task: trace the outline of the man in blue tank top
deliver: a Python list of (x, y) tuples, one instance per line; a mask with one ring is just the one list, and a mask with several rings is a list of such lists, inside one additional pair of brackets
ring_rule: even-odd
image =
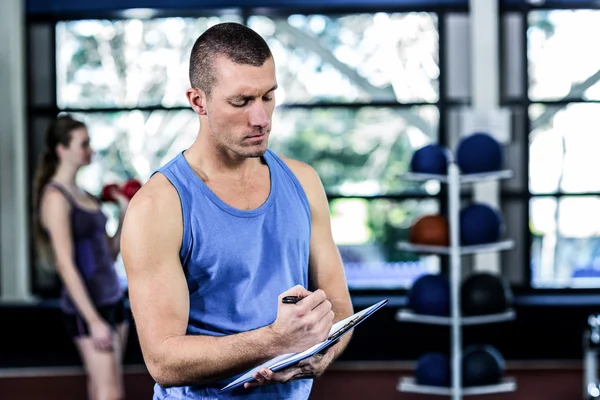
[[(328, 202), (318, 174), (305, 163), (275, 155), (268, 147), (277, 81), (273, 56), (267, 44), (257, 33), (240, 24), (224, 23), (213, 26), (198, 38), (192, 49), (189, 68), (191, 87), (186, 93), (190, 106), (199, 115), (200, 129), (194, 144), (158, 170), (133, 199), (128, 208), (122, 235), (122, 253), (127, 273), (131, 306), (145, 362), (156, 383), (153, 399), (308, 399), (314, 378), (320, 376), (347, 345), (351, 335), (345, 336), (329, 350), (276, 373), (266, 369), (256, 372), (254, 381), (231, 391), (218, 392), (243, 372), (279, 355), (302, 351), (326, 339), (333, 323), (349, 316), (353, 312), (340, 255), (332, 238)], [(297, 304), (283, 304), (282, 298), (289, 295), (302, 297)]]

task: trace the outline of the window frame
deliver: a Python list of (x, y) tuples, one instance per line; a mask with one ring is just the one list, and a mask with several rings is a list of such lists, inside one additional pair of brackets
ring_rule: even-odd
[[(570, 10), (600, 10), (600, 4), (593, 1), (579, 1), (568, 4), (559, 0), (555, 1), (550, 0), (541, 5), (530, 4), (525, 0), (506, 2), (499, 7), (502, 17), (508, 13), (518, 13), (523, 20), (522, 29), (519, 35), (521, 39), (520, 47), (522, 51), (519, 56), (521, 61), (519, 74), (522, 78), (522, 84), (520, 90), (521, 96), (506, 97), (506, 76), (508, 72), (503, 68), (501, 72), (502, 79), (501, 104), (507, 107), (523, 109), (525, 117), (516, 123), (523, 124), (526, 133), (519, 145), (528, 150), (522, 152), (522, 164), (524, 168), (519, 172), (524, 183), (524, 187), (520, 190), (502, 190), (501, 195), (501, 201), (519, 201), (523, 205), (525, 218), (523, 219), (521, 229), (527, 239), (526, 248), (522, 255), (522, 259), (524, 270), (524, 283), (514, 288), (515, 292), (519, 294), (554, 295), (596, 295), (599, 288), (576, 288), (572, 287), (542, 288), (533, 286), (532, 255), (532, 248), (534, 236), (529, 226), (531, 216), (530, 205), (532, 198), (551, 197), (558, 199), (565, 197), (600, 196), (600, 192), (570, 193), (559, 191), (552, 193), (532, 193), (529, 184), (529, 167), (530, 163), (529, 150), (529, 141), (532, 130), (532, 122), (529, 111), (530, 106), (538, 104), (559, 107), (571, 104), (600, 103), (600, 100), (589, 100), (582, 98), (570, 98), (566, 100), (532, 100), (529, 96), (529, 83), (528, 34), (530, 13), (535, 11)], [(509, 50), (504, 55), (509, 57), (515, 53)]]

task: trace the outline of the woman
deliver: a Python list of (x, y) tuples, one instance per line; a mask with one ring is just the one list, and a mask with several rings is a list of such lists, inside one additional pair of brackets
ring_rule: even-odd
[(124, 293), (113, 264), (120, 251), (121, 222), (129, 200), (120, 193), (114, 193), (121, 211), (121, 220), (116, 234), (110, 238), (105, 229), (107, 218), (101, 210), (99, 200), (76, 185), (76, 177), (80, 168), (91, 163), (93, 153), (85, 124), (68, 116), (59, 116), (47, 129), (45, 141), (45, 147), (37, 173), (34, 193), (36, 244), (40, 257), (53, 261), (63, 284), (61, 307), (68, 334), (72, 337), (81, 357), (88, 376), (88, 394), (91, 399), (124, 399), (122, 376), (122, 358), (128, 331), (128, 320), (124, 305)]

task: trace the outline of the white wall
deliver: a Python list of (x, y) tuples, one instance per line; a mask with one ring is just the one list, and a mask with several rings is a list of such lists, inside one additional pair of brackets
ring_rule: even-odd
[(25, 62), (24, 49), (25, 35), (24, 0), (3, 0), (0, 4), (0, 87), (2, 91), (0, 98), (0, 261), (1, 301), (17, 302), (30, 300), (29, 279), (29, 262), (28, 221), (27, 214), (29, 200), (26, 196), (27, 173), (26, 168), (25, 86)]

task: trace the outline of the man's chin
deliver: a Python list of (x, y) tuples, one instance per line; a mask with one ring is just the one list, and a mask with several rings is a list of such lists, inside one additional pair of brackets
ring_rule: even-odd
[(245, 157), (250, 158), (259, 158), (263, 156), (266, 152), (266, 149), (261, 149), (260, 151), (256, 151), (247, 153), (246, 152)]
[(240, 150), (239, 154), (245, 157), (250, 158), (256, 158), (261, 157), (265, 154), (267, 150), (267, 146), (265, 145), (263, 146), (259, 146), (247, 147), (240, 149)]

